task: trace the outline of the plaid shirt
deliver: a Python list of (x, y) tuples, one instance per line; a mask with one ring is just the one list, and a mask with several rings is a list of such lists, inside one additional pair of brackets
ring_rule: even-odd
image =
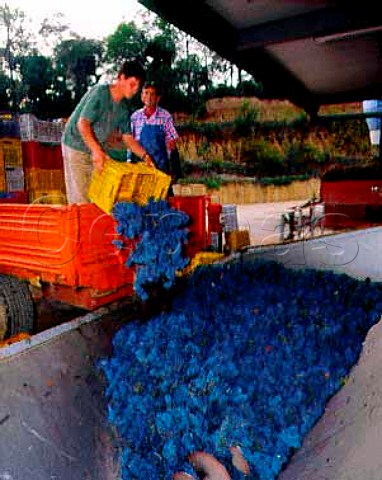
[(142, 129), (145, 124), (152, 125), (162, 125), (164, 130), (165, 136), (166, 146), (170, 140), (176, 140), (179, 136), (175, 128), (172, 116), (168, 111), (160, 107), (157, 107), (156, 111), (149, 117), (146, 116), (144, 112), (144, 107), (134, 112), (131, 116), (131, 131), (134, 138), (139, 141)]

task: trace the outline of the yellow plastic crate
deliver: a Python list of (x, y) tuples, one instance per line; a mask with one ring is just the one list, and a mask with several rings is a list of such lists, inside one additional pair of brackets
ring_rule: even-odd
[(6, 190), (6, 178), (5, 173), (4, 171), (0, 171), (0, 192), (5, 192)]
[(62, 205), (67, 204), (67, 200), (65, 192), (60, 190), (49, 189), (51, 190), (32, 190), (28, 192), (28, 199), (30, 204), (51, 204), (55, 205), (58, 204)]
[(62, 169), (54, 169), (26, 168), (24, 172), (26, 187), (28, 191), (37, 190), (42, 191), (55, 190), (59, 190), (65, 192), (65, 186), (64, 173)]
[(1, 164), (5, 167), (23, 167), (22, 148), (21, 139), (7, 138), (0, 138), (0, 152)]
[(102, 173), (94, 169), (92, 176), (88, 192), (88, 197), (90, 201), (96, 204), (99, 208), (107, 213), (111, 212), (115, 203), (120, 202), (134, 202), (143, 205), (147, 204), (150, 199), (159, 200), (164, 199), (167, 195), (172, 178), (157, 169), (141, 163), (136, 164), (128, 163), (121, 163), (110, 160), (105, 163)]

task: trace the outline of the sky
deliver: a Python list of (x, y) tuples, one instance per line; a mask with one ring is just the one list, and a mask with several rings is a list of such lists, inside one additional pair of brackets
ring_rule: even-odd
[(17, 8), (25, 12), (26, 16), (39, 25), (43, 19), (59, 12), (65, 15), (65, 21), (73, 31), (86, 38), (101, 39), (114, 32), (117, 26), (122, 22), (128, 22), (134, 19), (134, 18), (139, 11), (145, 11), (145, 8), (135, 0), (95, 0), (91, 1), (87, 0), (3, 0), (1, 4), (6, 4), (12, 9)]

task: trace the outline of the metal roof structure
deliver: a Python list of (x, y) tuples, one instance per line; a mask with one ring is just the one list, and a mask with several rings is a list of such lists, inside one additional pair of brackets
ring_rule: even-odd
[(263, 98), (289, 100), (312, 114), (316, 114), (321, 105), (359, 101), (366, 99), (382, 98), (382, 19), (379, 3), (368, 0), (363, 1), (343, 0), (183, 0), (176, 1), (159, 0), (138, 0), (146, 7), (187, 33), (250, 74), (263, 85)]

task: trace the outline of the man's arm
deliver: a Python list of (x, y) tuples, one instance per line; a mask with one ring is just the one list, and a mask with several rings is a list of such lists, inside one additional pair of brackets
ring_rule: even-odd
[(130, 134), (124, 134), (123, 136), (123, 140), (125, 144), (129, 149), (149, 166), (153, 167), (156, 165), (155, 164), (152, 158), (148, 153), (137, 140), (135, 140), (133, 136)]
[(96, 169), (101, 170), (103, 169), (104, 163), (108, 156), (104, 151), (99, 143), (96, 138), (90, 122), (88, 119), (82, 117), (77, 121), (77, 126), (80, 133), (86, 146), (90, 149), (93, 163)]

